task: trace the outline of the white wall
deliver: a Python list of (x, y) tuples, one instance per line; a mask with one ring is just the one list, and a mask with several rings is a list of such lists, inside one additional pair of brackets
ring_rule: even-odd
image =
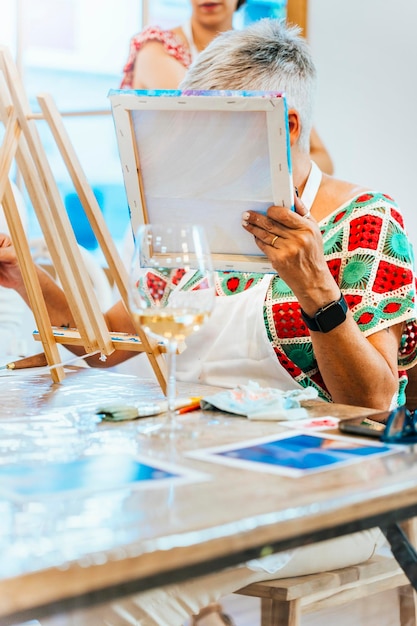
[(417, 138), (417, 0), (309, 0), (309, 28), (308, 37), (319, 74), (319, 87), (316, 111), (316, 126), (334, 159), (337, 176), (389, 194), (398, 202), (405, 216), (411, 239), (417, 252), (417, 157), (415, 149)]

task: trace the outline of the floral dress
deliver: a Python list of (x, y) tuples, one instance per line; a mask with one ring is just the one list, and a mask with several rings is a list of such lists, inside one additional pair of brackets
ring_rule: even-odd
[(146, 43), (150, 41), (157, 41), (163, 44), (165, 50), (168, 55), (172, 56), (187, 68), (191, 65), (191, 53), (187, 45), (170, 30), (162, 30), (156, 26), (150, 26), (140, 33), (131, 38), (130, 44), (130, 48), (128, 60), (123, 69), (123, 77), (120, 87), (122, 89), (131, 89), (133, 85), (134, 67), (137, 53), (142, 47)]

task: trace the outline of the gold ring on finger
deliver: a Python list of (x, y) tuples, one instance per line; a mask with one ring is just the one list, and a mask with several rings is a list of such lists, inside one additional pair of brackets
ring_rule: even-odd
[(279, 238), (276, 234), (276, 236), (274, 236), (270, 244), (271, 247), (274, 247), (275, 241)]

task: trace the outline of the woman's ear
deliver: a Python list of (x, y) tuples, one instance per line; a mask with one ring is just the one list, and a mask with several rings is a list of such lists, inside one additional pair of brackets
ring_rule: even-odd
[(294, 109), (289, 109), (288, 114), (288, 120), (290, 139), (290, 145), (292, 146), (297, 143), (300, 135), (301, 131), (300, 117), (298, 112)]

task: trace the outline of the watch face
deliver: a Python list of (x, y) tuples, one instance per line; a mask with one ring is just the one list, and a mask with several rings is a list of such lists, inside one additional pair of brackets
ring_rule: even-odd
[(319, 313), (315, 318), (317, 324), (320, 331), (324, 333), (328, 332), (335, 328), (346, 320), (346, 312), (340, 302), (335, 302), (330, 306)]

